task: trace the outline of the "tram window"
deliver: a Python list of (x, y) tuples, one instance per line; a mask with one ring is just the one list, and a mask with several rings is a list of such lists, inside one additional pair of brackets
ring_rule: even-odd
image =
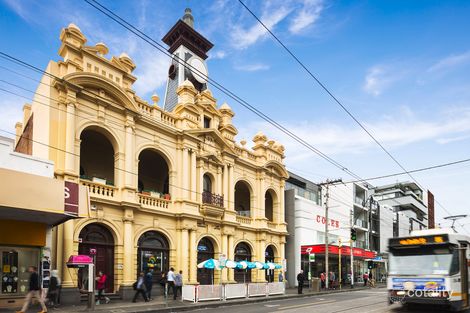
[(453, 253), (453, 257), (449, 272), (449, 275), (454, 275), (460, 272), (459, 257), (459, 252), (458, 250), (454, 250)]

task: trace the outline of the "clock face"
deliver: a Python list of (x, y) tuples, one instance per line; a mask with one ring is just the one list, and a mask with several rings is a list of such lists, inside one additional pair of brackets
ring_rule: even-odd
[(193, 76), (199, 83), (203, 84), (207, 82), (208, 71), (204, 62), (197, 58), (192, 58), (189, 63), (191, 67), (190, 70)]

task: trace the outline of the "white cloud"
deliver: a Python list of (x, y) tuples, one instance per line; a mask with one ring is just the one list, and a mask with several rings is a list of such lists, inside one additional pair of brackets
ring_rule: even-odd
[(270, 66), (262, 63), (253, 63), (255, 64), (251, 64), (239, 65), (235, 66), (235, 69), (241, 71), (253, 72), (258, 71), (267, 70), (271, 67)]
[(224, 59), (227, 55), (227, 53), (226, 52), (222, 50), (217, 50), (219, 51), (211, 52), (209, 55), (210, 59)]
[[(246, 29), (240, 26), (239, 25), (235, 26), (231, 36), (234, 47), (238, 49), (245, 49), (255, 43), (259, 40), (265, 38), (267, 34), (267, 30), (259, 23), (256, 21), (254, 25)], [(266, 6), (264, 9), (260, 19), (267, 27), (271, 30), (289, 14), (293, 9), (284, 5), (278, 6), (280, 7)]]
[(314, 0), (305, 0), (302, 8), (292, 20), (289, 27), (289, 31), (294, 34), (297, 34), (301, 32), (311, 25), (315, 23), (319, 18), (324, 7), (322, 1)]
[[(392, 149), (425, 141), (433, 141), (443, 144), (448, 143), (441, 138), (459, 136), (470, 136), (470, 108), (465, 109), (447, 114), (448, 112), (441, 114), (442, 119), (432, 121), (419, 119), (406, 107), (396, 112), (396, 116), (388, 116), (380, 118), (373, 122), (364, 122), (364, 124), (378, 140), (388, 148)], [(282, 123), (287, 129), (328, 155), (344, 155), (363, 154), (378, 147), (362, 129), (354, 126), (347, 127), (342, 124), (324, 123), (317, 123), (310, 121), (304, 121), (293, 124)], [(261, 129), (271, 138), (285, 145), (287, 156), (286, 161), (291, 164), (312, 157), (312, 152), (308, 150), (282, 132), (266, 122), (256, 122), (240, 130), (240, 135), (245, 135), (253, 134)], [(404, 115), (402, 111), (410, 113)]]
[(374, 96), (378, 96), (382, 94), (390, 85), (398, 80), (403, 77), (403, 72), (398, 71), (397, 69), (390, 66), (379, 65), (375, 65), (368, 70), (364, 80), (363, 89), (365, 92)]
[(448, 70), (454, 67), (465, 64), (469, 62), (470, 62), (470, 51), (461, 54), (457, 54), (451, 55), (440, 60), (428, 68), (428, 72), (435, 72), (439, 71)]
[(27, 9), (23, 7), (24, 2), (19, 1), (15, 0), (4, 0), (4, 1), (8, 7), (12, 10), (19, 16), (24, 20), (27, 22), (31, 22), (30, 16)]

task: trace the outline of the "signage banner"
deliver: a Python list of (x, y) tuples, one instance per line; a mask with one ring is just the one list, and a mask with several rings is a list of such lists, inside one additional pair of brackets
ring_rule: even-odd
[(69, 215), (78, 216), (79, 210), (79, 185), (76, 183), (68, 181), (64, 181), (64, 197), (65, 201), (64, 210), (65, 214)]
[(316, 254), (313, 253), (309, 254), (309, 262), (315, 262), (315, 255)]

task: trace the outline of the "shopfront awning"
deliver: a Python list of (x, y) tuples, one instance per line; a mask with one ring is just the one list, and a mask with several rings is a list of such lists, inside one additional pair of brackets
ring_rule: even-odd
[(89, 208), (89, 202), (86, 187), (80, 185), (72, 182), (66, 182), (51, 178), (0, 168), (0, 220), (10, 220), (28, 222), (41, 223), (50, 226), (54, 226), (62, 223), (69, 219), (88, 216)]
[[(312, 253), (322, 255), (320, 254), (325, 254), (326, 251), (325, 244), (320, 244), (316, 245), (301, 245), (301, 254), (310, 254)], [(359, 248), (353, 248), (353, 257), (358, 258), (371, 259), (376, 257), (376, 252)], [(335, 255), (339, 255), (340, 249), (337, 245), (329, 245), (328, 250), (329, 254)], [(348, 246), (341, 246), (341, 254), (345, 256), (349, 256), (351, 252), (351, 248)]]

